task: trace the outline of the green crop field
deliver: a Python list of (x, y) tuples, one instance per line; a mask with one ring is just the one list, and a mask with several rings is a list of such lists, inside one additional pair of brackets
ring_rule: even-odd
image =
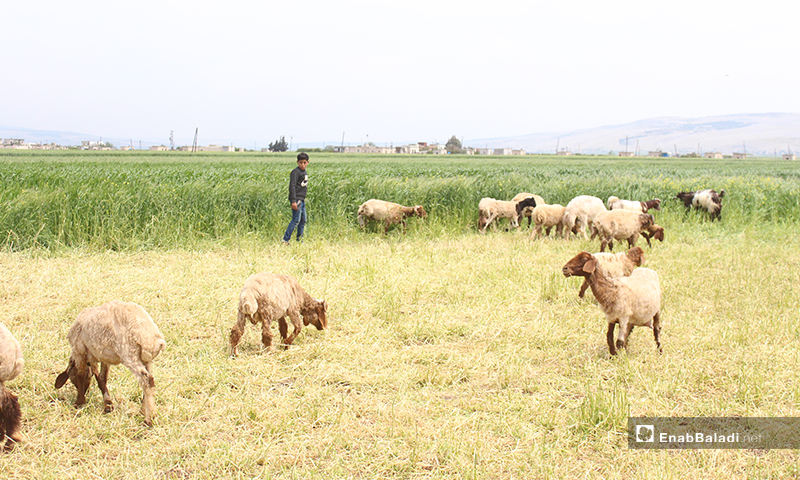
[[(387, 156), (311, 154), (306, 242), (281, 246), (280, 238), (289, 220), (287, 182), (295, 161), (292, 154), (84, 153), (0, 152), (0, 319), (24, 346), (25, 371), (6, 385), (21, 399), (24, 442), (0, 458), (1, 478), (492, 478), (800, 478), (800, 458), (796, 450), (628, 450), (627, 416), (800, 416), (800, 320), (800, 162), (775, 160), (625, 159), (610, 157), (547, 157)], [(645, 266), (658, 272), (662, 286), (663, 354), (657, 354), (649, 329), (634, 329), (628, 351), (610, 358), (605, 341), (606, 321), (591, 293), (579, 300), (580, 279), (562, 277), (561, 267), (580, 250), (599, 251), (599, 241), (530, 238), (528, 230), (477, 232), (477, 203), (483, 197), (509, 199), (523, 190), (564, 205), (576, 195), (664, 200), (655, 221), (665, 228), (665, 242), (645, 246)], [(90, 388), (86, 405), (76, 410), (74, 386), (54, 389), (55, 378), (66, 366), (70, 351), (66, 333), (80, 310), (114, 299), (134, 301), (146, 308), (166, 337), (167, 350), (155, 360), (156, 412), (153, 428), (142, 425), (140, 387), (124, 366), (112, 367), (109, 386), (116, 409), (107, 415), (96, 383)], [(261, 351), (259, 330), (249, 324), (236, 359), (229, 358), (228, 335), (235, 320), (239, 289), (250, 274), (267, 271), (293, 275), (310, 294), (329, 303), (329, 330), (304, 329), (290, 350)], [(410, 218), (408, 232), (358, 229), (354, 211), (370, 197), (426, 207), (428, 219)], [(725, 189), (721, 223), (684, 209), (674, 194), (704, 188)]]

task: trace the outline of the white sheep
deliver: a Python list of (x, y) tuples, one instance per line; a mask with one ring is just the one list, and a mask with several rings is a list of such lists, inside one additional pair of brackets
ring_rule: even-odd
[(553, 226), (556, 226), (556, 235), (561, 236), (564, 225), (564, 215), (567, 208), (559, 204), (549, 205), (543, 204), (541, 205), (537, 204), (532, 213), (531, 218), (535, 224), (535, 228), (531, 233), (530, 238), (532, 239), (541, 234), (543, 229), (548, 237)]
[(0, 443), (5, 440), (4, 449), (9, 450), (13, 448), (15, 444), (22, 441), (22, 437), (19, 431), (21, 416), (21, 412), (18, 400), (15, 394), (5, 387), (5, 383), (15, 378), (23, 371), (24, 361), (20, 344), (3, 323), (0, 322)]
[[(635, 268), (641, 266), (644, 261), (644, 250), (639, 246), (630, 248), (627, 252), (614, 253), (604, 252), (595, 253), (593, 254), (599, 265), (609, 277), (614, 278), (624, 276), (630, 276)], [(590, 285), (589, 279), (585, 278), (580, 288), (579, 297), (583, 298)]]
[[(536, 206), (547, 204), (542, 197), (538, 195), (523, 192), (516, 195), (512, 198), (512, 201), (519, 202), (527, 198), (534, 197)], [(532, 223), (532, 212), (534, 207), (530, 206), (526, 206), (522, 211), (520, 215), (519, 220), (520, 226), (523, 219), (526, 218), (529, 220), (528, 227), (530, 227)]]
[(593, 225), (593, 231), (592, 238), (596, 235), (600, 237), (601, 243), (600, 251), (603, 252), (606, 246), (613, 251), (613, 240), (627, 240), (629, 247), (633, 247), (642, 231), (649, 233), (649, 229), (653, 224), (653, 215), (627, 210), (611, 210), (598, 213), (595, 217)]
[(641, 201), (623, 200), (615, 196), (610, 196), (607, 202), (607, 206), (609, 210), (619, 209), (623, 209), (645, 213), (648, 213), (649, 209), (661, 210), (660, 204), (661, 200), (657, 198), (645, 202)]
[(511, 228), (517, 228), (519, 225), (518, 220), (521, 212), (528, 206), (536, 206), (535, 197), (531, 196), (519, 201), (506, 201), (485, 197), (479, 203), (479, 230), (481, 234), (485, 234), (486, 229), (496, 220), (504, 218), (509, 218)]
[[(240, 293), (237, 320), (230, 333), (231, 356), (237, 356), (239, 343), (244, 332), (247, 320), (254, 324), (261, 323), (262, 333), (262, 344), (268, 352), (272, 347), (271, 321), (276, 320), (279, 325), (279, 330), (284, 347), (288, 348), (300, 332), (303, 325), (313, 324), (319, 331), (327, 328), (327, 302), (314, 299), (291, 276), (266, 273), (254, 274), (247, 279)], [(287, 315), (294, 329), (292, 334), (288, 334)]]
[(595, 217), (599, 213), (607, 210), (601, 199), (597, 197), (585, 195), (581, 195), (573, 199), (567, 204), (564, 216), (565, 227), (564, 236), (569, 239), (570, 233), (577, 234), (579, 230), (583, 235), (585, 239), (589, 239), (586, 229), (591, 227)]
[(361, 204), (357, 212), (357, 219), (361, 229), (365, 228), (367, 219), (368, 220), (384, 223), (384, 233), (386, 233), (391, 225), (401, 223), (404, 233), (406, 228), (406, 218), (416, 216), (423, 218), (427, 218), (427, 213), (421, 205), (417, 205), (413, 207), (407, 207), (396, 203), (375, 199), (371, 199)]
[[(636, 268), (630, 276), (612, 278), (603, 269), (595, 256), (587, 252), (581, 252), (566, 263), (562, 270), (564, 277), (583, 276), (588, 280), (593, 293), (606, 317), (608, 325), (607, 340), (610, 354), (614, 356), (619, 348), (627, 348), (627, 340), (634, 326), (646, 326), (653, 329), (657, 352), (662, 352), (660, 337), (661, 327), (660, 323), (661, 291), (658, 275), (655, 271), (645, 268)], [(615, 345), (614, 338), (615, 324), (619, 324), (619, 330)]]
[[(77, 388), (76, 406), (84, 405), (86, 392), (94, 375), (103, 396), (105, 414), (113, 410), (112, 400), (107, 388), (109, 365), (124, 364), (133, 374), (143, 391), (142, 409), (146, 426), (151, 426), (155, 408), (155, 385), (153, 373), (153, 361), (167, 347), (164, 337), (149, 314), (139, 304), (115, 300), (102, 305), (85, 309), (78, 316), (68, 333), (68, 337), (72, 350), (67, 369), (58, 376), (54, 387), (59, 390), (69, 379)], [(98, 361), (102, 364), (100, 371), (96, 370)]]

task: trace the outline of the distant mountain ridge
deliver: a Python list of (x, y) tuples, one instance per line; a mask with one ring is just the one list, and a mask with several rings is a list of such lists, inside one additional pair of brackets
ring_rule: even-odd
[(800, 113), (761, 113), (757, 114), (736, 114), (695, 118), (665, 117), (642, 120), (625, 124), (570, 131), (541, 133), (499, 138), (466, 140), (465, 145), (478, 147), (511, 148), (523, 148), (529, 153), (555, 153), (557, 149), (586, 154), (616, 154), (620, 151), (625, 151), (627, 138), (627, 151), (634, 152), (638, 142), (639, 155), (646, 155), (648, 151), (660, 150), (666, 152), (684, 154), (695, 152), (719, 152), (725, 154), (737, 152), (759, 155), (771, 155), (785, 153), (791, 148), (792, 153), (800, 152)]

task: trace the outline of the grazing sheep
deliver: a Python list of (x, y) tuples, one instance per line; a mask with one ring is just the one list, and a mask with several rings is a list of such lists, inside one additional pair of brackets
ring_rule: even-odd
[[(662, 353), (660, 338), (660, 317), (661, 291), (658, 275), (655, 271), (645, 268), (636, 268), (630, 276), (611, 278), (599, 264), (597, 258), (588, 252), (581, 252), (564, 265), (562, 272), (565, 277), (582, 276), (588, 280), (593, 293), (606, 317), (608, 323), (607, 340), (610, 354), (614, 356), (619, 348), (627, 348), (627, 340), (634, 326), (646, 326), (653, 329), (657, 352)], [(619, 324), (619, 330), (615, 345), (614, 338), (615, 324)]]
[(661, 200), (658, 198), (644, 202), (640, 201), (622, 200), (615, 196), (610, 196), (607, 202), (608, 210), (623, 209), (642, 212), (647, 214), (650, 209), (661, 210), (660, 204)]
[(19, 431), (21, 416), (21, 412), (17, 396), (5, 387), (5, 382), (12, 380), (22, 372), (24, 364), (20, 343), (0, 321), (0, 442), (5, 441), (4, 447), (6, 451), (11, 450), (15, 444), (22, 441), (22, 437)]
[[(547, 204), (542, 197), (538, 195), (523, 192), (513, 196), (512, 201), (518, 202), (531, 197), (535, 198), (535, 206)], [(531, 217), (534, 207), (529, 206), (524, 208), (519, 219), (520, 226), (523, 218), (528, 218), (529, 222), (527, 227), (530, 227), (532, 223), (532, 217)]]
[(569, 239), (570, 233), (577, 234), (579, 230), (583, 235), (585, 239), (589, 239), (586, 229), (591, 227), (596, 215), (607, 210), (601, 199), (597, 197), (585, 195), (581, 195), (573, 199), (567, 204), (564, 218), (565, 226), (564, 237)]
[[(268, 273), (254, 274), (246, 280), (240, 294), (237, 321), (230, 332), (231, 356), (237, 356), (239, 343), (244, 332), (247, 319), (254, 324), (261, 323), (262, 331), (262, 343), (265, 349), (271, 350), (272, 344), (271, 322), (277, 319), (283, 346), (288, 349), (300, 332), (303, 325), (313, 324), (319, 331), (327, 328), (327, 302), (314, 299), (304, 290), (294, 278), (288, 276)], [(288, 316), (294, 329), (290, 336), (285, 316)]]
[[(110, 413), (113, 409), (112, 400), (107, 388), (109, 365), (123, 364), (133, 373), (143, 391), (142, 410), (144, 414), (144, 424), (151, 426), (155, 408), (155, 384), (152, 372), (154, 359), (165, 349), (166, 343), (163, 336), (149, 314), (139, 304), (115, 300), (99, 306), (85, 309), (78, 316), (68, 333), (68, 337), (72, 350), (67, 369), (58, 376), (54, 387), (59, 390), (69, 379), (77, 388), (76, 407), (85, 403), (85, 395), (94, 376), (103, 395), (104, 413)], [(101, 365), (101, 371), (97, 371), (98, 360)]]
[(549, 236), (549, 233), (554, 225), (556, 228), (556, 235), (561, 236), (564, 225), (563, 219), (567, 207), (558, 204), (552, 205), (542, 205), (537, 205), (534, 209), (531, 217), (535, 225), (534, 229), (531, 233), (530, 238), (532, 239), (541, 234), (543, 229), (545, 230), (545, 235)]
[[(602, 268), (610, 278), (614, 278), (624, 276), (630, 276), (633, 271), (636, 267), (641, 266), (644, 261), (644, 252), (640, 246), (630, 248), (627, 252), (614, 254), (605, 252), (597, 253), (592, 254), (598, 262), (598, 266)], [(579, 297), (583, 298), (590, 285), (589, 279), (585, 278), (583, 283), (580, 288)]]
[(647, 231), (639, 232), (646, 240), (649, 247), (652, 247), (650, 240), (652, 237), (662, 242), (664, 241), (664, 228), (658, 225), (654, 224), (647, 228)]
[(681, 192), (677, 194), (675, 198), (681, 200), (687, 210), (693, 207), (697, 209), (701, 209), (705, 210), (709, 213), (712, 222), (716, 219), (721, 220), (722, 199), (726, 193), (724, 189), (718, 193), (712, 189), (692, 192)]
[(400, 223), (405, 234), (406, 226), (406, 218), (416, 216), (423, 218), (427, 218), (427, 213), (421, 205), (410, 207), (403, 206), (396, 203), (373, 199), (371, 199), (361, 204), (357, 213), (357, 219), (361, 228), (364, 229), (367, 219), (384, 223), (384, 233), (387, 233), (390, 225)]
[(603, 252), (606, 246), (613, 251), (613, 240), (627, 240), (629, 247), (633, 247), (641, 232), (649, 232), (649, 228), (653, 225), (653, 215), (627, 210), (612, 210), (602, 212), (597, 214), (594, 221), (592, 238), (596, 235), (600, 237), (601, 243), (600, 251)]
[(535, 197), (532, 196), (520, 201), (504, 201), (486, 197), (479, 202), (479, 232), (484, 235), (486, 230), (493, 221), (505, 218), (509, 219), (511, 228), (517, 228), (519, 225), (518, 221), (520, 213), (528, 206), (536, 206)]

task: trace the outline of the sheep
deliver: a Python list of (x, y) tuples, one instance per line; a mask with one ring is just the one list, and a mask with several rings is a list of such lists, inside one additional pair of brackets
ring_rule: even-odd
[[(634, 326), (646, 326), (653, 329), (657, 352), (663, 353), (660, 337), (661, 326), (660, 322), (661, 292), (658, 274), (653, 270), (646, 268), (637, 268), (628, 276), (612, 278), (605, 272), (594, 255), (584, 251), (575, 256), (564, 265), (562, 272), (565, 277), (582, 276), (588, 280), (593, 293), (606, 317), (608, 325), (607, 342), (610, 354), (615, 356), (619, 348), (627, 348), (627, 340)], [(619, 324), (619, 330), (615, 345), (614, 338), (615, 324)]]
[(692, 207), (705, 210), (709, 213), (712, 222), (716, 219), (721, 220), (722, 199), (726, 193), (724, 189), (718, 193), (712, 189), (692, 192), (681, 192), (677, 194), (675, 198), (682, 201), (687, 211)]
[(21, 416), (21, 412), (17, 396), (6, 387), (5, 383), (15, 378), (23, 371), (24, 361), (20, 344), (4, 324), (0, 321), (0, 442), (5, 441), (4, 450), (9, 451), (18, 443), (22, 441), (22, 437), (19, 431)]
[(612, 252), (613, 248), (613, 240), (627, 240), (629, 247), (633, 247), (640, 234), (644, 231), (649, 232), (649, 227), (653, 226), (653, 216), (649, 214), (641, 213), (628, 210), (613, 210), (602, 212), (597, 214), (594, 221), (592, 239), (596, 234), (601, 239), (601, 246), (600, 250), (602, 253), (607, 245)]
[(601, 199), (593, 196), (581, 195), (573, 199), (567, 204), (563, 220), (565, 223), (564, 237), (569, 239), (570, 233), (577, 234), (580, 229), (585, 239), (589, 239), (586, 229), (591, 227), (595, 217), (599, 213), (607, 210)]
[[(327, 328), (327, 304), (325, 300), (317, 300), (311, 297), (299, 284), (295, 279), (289, 276), (269, 273), (259, 273), (251, 276), (246, 280), (239, 297), (239, 306), (237, 320), (230, 333), (231, 356), (235, 358), (238, 354), (238, 345), (245, 330), (246, 320), (255, 325), (260, 322), (262, 330), (262, 344), (267, 351), (272, 350), (272, 341), (271, 322), (277, 319), (283, 347), (287, 349), (299, 334), (303, 325), (313, 324), (319, 331)], [(286, 315), (295, 329), (289, 336)]]
[[(640, 246), (630, 248), (627, 252), (621, 253), (612, 253), (602, 252), (593, 254), (597, 261), (599, 266), (606, 272), (608, 276), (614, 278), (624, 276), (630, 276), (635, 268), (641, 266), (644, 261), (644, 252)], [(585, 278), (583, 283), (580, 288), (579, 297), (583, 298), (590, 284), (589, 279)]]
[[(512, 198), (512, 201), (521, 201), (527, 198), (533, 197), (535, 200), (535, 205), (545, 205), (546, 203), (542, 197), (538, 195), (523, 192), (516, 195)], [(529, 222), (527, 227), (530, 227), (532, 223), (532, 217), (531, 217), (534, 207), (527, 206), (521, 213), (519, 219), (520, 225), (523, 218), (528, 218)]]
[(547, 237), (554, 225), (556, 228), (556, 235), (561, 236), (564, 224), (563, 220), (566, 207), (558, 204), (552, 205), (536, 205), (531, 216), (535, 224), (535, 228), (531, 233), (530, 238), (532, 239), (541, 234), (543, 228)]
[[(72, 349), (67, 368), (56, 379), (55, 388), (60, 389), (69, 379), (77, 388), (76, 408), (85, 403), (85, 395), (94, 376), (103, 395), (104, 413), (109, 413), (114, 409), (107, 385), (109, 365), (124, 364), (133, 374), (143, 391), (142, 409), (145, 425), (151, 426), (155, 408), (155, 384), (152, 372), (154, 359), (167, 347), (164, 337), (146, 310), (136, 303), (115, 300), (99, 306), (87, 308), (80, 313), (68, 333), (68, 339)], [(101, 363), (101, 371), (97, 370), (97, 361)]]
[(664, 228), (658, 225), (654, 224), (647, 228), (647, 231), (639, 232), (646, 240), (649, 247), (652, 247), (650, 240), (652, 237), (662, 242), (664, 241)]
[(393, 224), (400, 223), (405, 234), (406, 226), (406, 218), (416, 216), (423, 218), (427, 218), (427, 213), (421, 205), (417, 205), (413, 207), (408, 207), (395, 203), (375, 199), (371, 199), (361, 204), (357, 212), (357, 219), (361, 229), (365, 228), (367, 219), (384, 223), (384, 235), (388, 232), (389, 227)]
[(607, 206), (609, 210), (619, 209), (623, 209), (635, 211), (639, 211), (647, 214), (650, 209), (661, 210), (660, 204), (661, 200), (657, 198), (644, 202), (640, 201), (622, 200), (615, 196), (610, 196), (607, 202)]
[(531, 206), (536, 207), (535, 197), (529, 197), (520, 201), (504, 201), (486, 197), (479, 202), (479, 230), (481, 234), (484, 234), (489, 225), (495, 220), (503, 218), (508, 218), (510, 222), (511, 228), (517, 228), (519, 225), (518, 220), (521, 213), (526, 207)]

